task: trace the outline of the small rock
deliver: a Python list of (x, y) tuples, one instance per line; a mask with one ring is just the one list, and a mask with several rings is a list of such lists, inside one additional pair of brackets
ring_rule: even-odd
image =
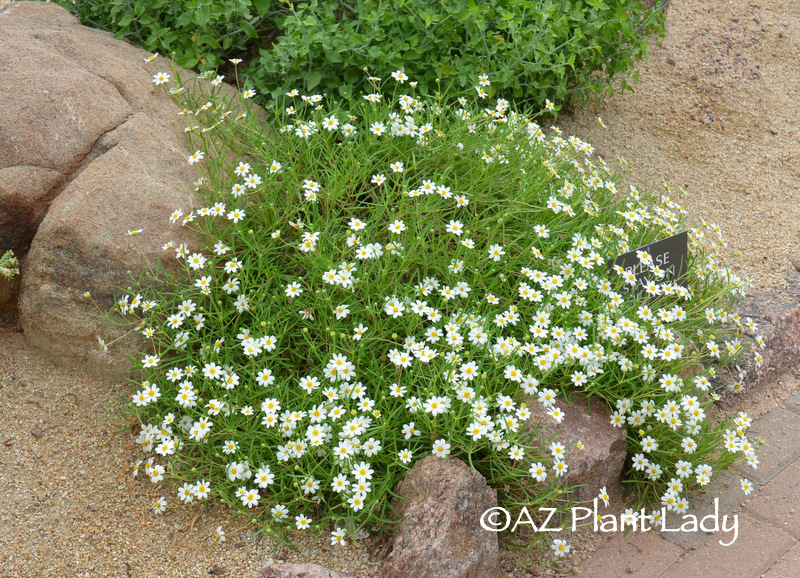
[(347, 574), (336, 572), (315, 564), (271, 564), (260, 569), (256, 575), (256, 578), (353, 578), (352, 574)]
[(794, 252), (789, 256), (789, 260), (790, 262), (794, 267), (797, 271), (800, 271), (800, 252)]
[(775, 135), (779, 134), (779, 132), (776, 128), (772, 127), (769, 127), (768, 129), (771, 134)]
[[(580, 501), (592, 501), (597, 494), (600, 488), (605, 486), (612, 497), (621, 497), (624, 493), (621, 483), (621, 475), (627, 455), (626, 429), (613, 427), (610, 422), (610, 416), (602, 400), (593, 398), (589, 406), (584, 396), (574, 396), (571, 405), (560, 403), (559, 405), (565, 415), (563, 422), (557, 425), (545, 409), (535, 398), (528, 399), (528, 408), (532, 411), (527, 426), (531, 429), (542, 426), (537, 438), (543, 443), (552, 438), (568, 448), (565, 460), (568, 466), (567, 485), (583, 485), (574, 490), (574, 497)], [(583, 442), (583, 449), (577, 449), (577, 442)]]
[(672, 58), (667, 56), (666, 61), (669, 65), (674, 66), (676, 65), (676, 61)]
[(385, 578), (450, 578), (489, 578), (501, 575), (497, 533), (484, 530), (481, 525), (481, 518), (484, 512), (497, 506), (497, 492), (488, 487), (484, 478), (457, 458), (442, 459), (432, 455), (416, 462), (413, 468), (397, 486), (394, 492), (401, 498), (393, 500), (393, 506), (402, 521), (394, 536), (379, 575)]
[(34, 428), (30, 430), (30, 434), (36, 439), (37, 439), (41, 438), (44, 434), (44, 432), (38, 427), (34, 427)]

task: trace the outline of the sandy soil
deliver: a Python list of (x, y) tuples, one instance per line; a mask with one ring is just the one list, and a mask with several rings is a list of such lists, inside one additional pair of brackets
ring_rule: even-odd
[[(609, 160), (620, 156), (634, 164), (630, 183), (659, 190), (663, 179), (672, 186), (673, 194), (681, 187), (688, 192), (678, 200), (687, 210), (690, 223), (706, 219), (721, 226), (729, 245), (725, 256), (731, 269), (763, 288), (780, 286), (790, 265), (789, 256), (797, 251), (800, 228), (800, 22), (800, 5), (794, 0), (674, 0), (668, 9), (667, 34), (660, 48), (653, 48), (649, 61), (640, 66), (640, 81), (633, 92), (615, 95), (590, 104), (557, 122), (566, 132), (583, 137), (591, 132), (589, 140)], [(598, 115), (609, 128), (596, 130)]]
[[(123, 424), (111, 405), (129, 392), (127, 385), (102, 383), (78, 373), (56, 367), (27, 348), (22, 334), (7, 326), (0, 330), (0, 458), (0, 577), (98, 576), (147, 577), (251, 576), (270, 559), (321, 563), (332, 569), (345, 569), (363, 576), (372, 574), (363, 543), (351, 544), (345, 549), (332, 547), (327, 536), (313, 537), (297, 542), (297, 552), (278, 547), (271, 538), (254, 539), (254, 528), (243, 519), (228, 520), (227, 507), (179, 507), (177, 495), (151, 483), (144, 474), (134, 479), (131, 466), (143, 456), (130, 432), (120, 432)], [(150, 510), (154, 501), (164, 495), (169, 505), (165, 513), (156, 517)], [(225, 544), (218, 544), (211, 538), (220, 524), (227, 534)]]

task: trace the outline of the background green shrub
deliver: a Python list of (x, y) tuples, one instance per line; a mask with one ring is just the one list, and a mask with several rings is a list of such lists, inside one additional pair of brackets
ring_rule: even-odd
[(131, 39), (147, 49), (172, 57), (183, 67), (205, 70), (220, 66), (225, 58), (246, 58), (245, 51), (259, 51), (259, 56), (242, 66), (246, 83), (273, 97), (298, 87), (348, 98), (362, 90), (368, 74), (384, 78), (399, 67), (419, 83), (419, 94), (436, 93), (439, 82), (465, 88), (480, 73), (491, 73), (491, 94), (542, 107), (547, 98), (562, 105), (595, 92), (611, 92), (613, 77), (622, 76), (621, 89), (629, 88), (625, 77), (647, 53), (649, 37), (664, 33), (663, 13), (657, 8), (648, 8), (639, 0), (399, 0), (312, 0), (300, 2), (258, 0), (56, 0), (77, 15), (83, 23), (115, 32), (116, 36)]
[(313, 0), (292, 5), (291, 11), (276, 22), (283, 35), (254, 61), (246, 75), (260, 91), (276, 95), (305, 83), (307, 91), (335, 91), (348, 98), (363, 87), (365, 71), (382, 78), (401, 67), (418, 82), (421, 94), (436, 92), (438, 79), (465, 87), (480, 73), (491, 73), (492, 87), (499, 95), (543, 106), (547, 98), (563, 104), (575, 97), (611, 88), (611, 78), (631, 70), (636, 60), (646, 57), (649, 34), (663, 34), (663, 16), (658, 9), (646, 9), (640, 0), (451, 0), (446, 2), (427, 0), (364, 0), (349, 4), (336, 0)]
[(152, 52), (157, 52), (173, 58), (181, 67), (206, 71), (220, 66), (224, 59), (244, 50), (248, 39), (257, 40), (266, 25), (271, 23), (275, 14), (272, 0), (54, 0), (78, 17), (83, 24), (112, 32), (118, 38), (126, 38)]

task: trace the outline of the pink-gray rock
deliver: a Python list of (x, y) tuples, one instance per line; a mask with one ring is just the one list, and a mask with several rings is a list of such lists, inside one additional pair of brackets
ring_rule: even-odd
[(796, 252), (791, 253), (789, 257), (789, 260), (793, 267), (799, 272), (800, 272), (800, 252), (794, 251)]
[[(144, 63), (149, 54), (103, 32), (81, 26), (77, 19), (55, 4), (40, 2), (0, 3), (0, 250), (13, 249), (23, 263), (20, 282), (0, 287), (1, 308), (12, 310), (19, 290), (19, 318), (29, 343), (57, 360), (81, 365), (83, 370), (111, 378), (121, 378), (129, 367), (124, 346), (103, 354), (96, 345), (98, 335), (110, 341), (119, 334), (103, 326), (92, 303), (82, 296), (88, 290), (101, 308), (107, 308), (130, 283), (129, 270), (135, 277), (149, 264), (154, 266), (164, 242), (187, 243), (196, 250), (200, 248), (188, 230), (169, 224), (168, 215), (179, 207), (188, 213), (197, 203), (190, 184), (199, 177), (186, 161), (190, 153), (178, 115), (180, 109), (152, 79), (155, 73), (167, 68), (167, 62)], [(144, 229), (140, 237), (125, 236), (129, 229)], [(176, 266), (170, 255), (164, 261), (168, 268)]]
[(394, 534), (379, 574), (387, 578), (403, 578), (412, 576), (416, 578), (488, 578), (500, 575), (498, 538), (496, 533), (484, 530), (479, 521), (486, 510), (497, 506), (496, 491), (488, 487), (483, 477), (458, 459), (442, 459), (432, 455), (416, 462), (413, 468), (397, 486), (395, 491), (401, 497), (392, 503), (400, 518), (401, 524)]
[[(123, 352), (140, 348), (141, 342), (128, 340), (106, 354), (97, 347), (98, 335), (110, 341), (120, 335), (92, 316), (91, 302), (82, 296), (87, 290), (102, 309), (111, 306), (121, 291), (132, 284), (127, 271), (139, 273), (146, 266), (154, 267), (161, 256), (167, 268), (176, 264), (174, 253), (162, 253), (161, 246), (168, 241), (190, 241), (190, 247), (199, 245), (188, 237), (188, 231), (169, 223), (167, 216), (178, 207), (191, 208), (194, 200), (188, 193), (174, 190), (180, 175), (185, 180), (194, 176), (188, 171), (180, 172), (186, 164), (186, 157), (157, 136), (163, 129), (144, 113), (134, 113), (129, 120), (100, 139), (98, 143), (105, 151), (79, 174), (52, 203), (33, 240), (22, 279), (20, 306), (20, 320), (29, 343), (61, 361), (89, 366), (94, 373), (112, 378), (125, 374), (130, 366)], [(134, 237), (126, 234), (130, 229), (143, 229), (142, 233)]]
[[(3, 251), (12, 250), (19, 258), (26, 254), (38, 226), (46, 214), (50, 202), (67, 178), (60, 171), (44, 167), (21, 164), (0, 168), (0, 237), (3, 241)], [(5, 129), (0, 128), (0, 136)], [(4, 156), (0, 150), (0, 157)]]
[(336, 572), (315, 564), (271, 564), (260, 569), (257, 573), (255, 578), (353, 578), (352, 574)]
[[(741, 318), (743, 322), (749, 318), (757, 325), (757, 332), (747, 333), (741, 338), (742, 346), (749, 349), (736, 363), (728, 366), (719, 373), (716, 382), (721, 385), (729, 385), (740, 381), (739, 368), (745, 373), (742, 383), (746, 389), (756, 388), (769, 383), (791, 367), (797, 364), (800, 359), (800, 275), (795, 271), (790, 271), (785, 274), (785, 284), (777, 288), (768, 290), (756, 289), (749, 291), (747, 297), (738, 302), (734, 310)], [(736, 398), (737, 394), (727, 388), (723, 388), (719, 390), (723, 402), (737, 403)], [(763, 349), (756, 341), (757, 335), (763, 338), (765, 345)], [(756, 352), (762, 355), (762, 362), (760, 366), (755, 359)]]
[[(528, 423), (531, 428), (542, 427), (538, 434), (538, 440), (542, 443), (554, 436), (554, 440), (570, 448), (567, 452), (565, 461), (568, 467), (566, 481), (569, 486), (583, 485), (574, 490), (574, 497), (580, 501), (591, 501), (596, 497), (600, 489), (605, 486), (612, 497), (623, 497), (621, 477), (627, 453), (625, 429), (612, 426), (610, 422), (610, 415), (601, 398), (592, 398), (590, 407), (585, 397), (579, 396), (572, 398), (572, 405), (563, 402), (558, 404), (566, 416), (561, 424), (557, 424), (542, 405), (532, 398), (527, 405), (532, 412)], [(578, 441), (583, 443), (583, 449), (577, 449)]]

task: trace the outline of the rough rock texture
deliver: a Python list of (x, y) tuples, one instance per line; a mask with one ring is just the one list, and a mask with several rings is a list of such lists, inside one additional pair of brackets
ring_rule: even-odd
[[(130, 285), (129, 271), (140, 271), (143, 267), (143, 254), (153, 267), (161, 255), (161, 245), (180, 234), (184, 241), (188, 233), (170, 225), (167, 215), (178, 206), (192, 207), (192, 198), (188, 194), (175, 192), (174, 188), (186, 157), (177, 151), (170, 151), (165, 142), (159, 142), (160, 127), (144, 113), (134, 113), (130, 120), (101, 138), (97, 145), (106, 151), (80, 173), (53, 202), (32, 243), (22, 281), (20, 308), (20, 319), (28, 341), (53, 357), (69, 360), (87, 360), (97, 372), (111, 376), (124, 374), (129, 364), (123, 356), (100, 352), (96, 345), (97, 336), (102, 335), (108, 342), (113, 335), (93, 317), (83, 293), (90, 290), (94, 300), (102, 307), (111, 306), (116, 293)], [(166, 153), (162, 156), (147, 153), (154, 145)], [(127, 230), (143, 228), (141, 236), (127, 236)], [(164, 262), (172, 265), (176, 260), (168, 253)], [(194, 176), (187, 172), (183, 178)]]
[[(800, 363), (800, 273), (791, 271), (785, 274), (786, 287), (769, 290), (754, 290), (736, 306), (736, 311), (743, 319), (750, 318), (757, 324), (758, 330), (754, 335), (748, 335), (742, 340), (749, 343), (751, 350), (736, 364), (747, 373), (743, 381), (745, 388), (756, 387), (772, 379)], [(726, 385), (738, 380), (738, 372), (733, 368), (728, 368), (720, 375), (719, 384)], [(756, 367), (754, 352), (759, 352), (763, 358), (762, 367)], [(765, 348), (761, 348), (755, 341), (755, 335), (760, 335), (765, 340)], [(725, 399), (730, 393), (726, 388), (719, 392)]]
[(336, 572), (315, 564), (272, 564), (260, 569), (256, 575), (256, 578), (353, 578), (353, 574), (348, 574)]
[(789, 260), (792, 265), (795, 269), (795, 270), (800, 271), (800, 252), (794, 252), (789, 256)]
[(484, 478), (458, 459), (441, 459), (433, 455), (418, 461), (395, 490), (401, 498), (394, 501), (393, 506), (401, 517), (401, 525), (396, 531), (388, 553), (382, 565), (380, 575), (385, 578), (426, 577), (487, 578), (500, 575), (499, 554), (497, 534), (483, 529), (480, 524), (481, 515), (487, 510), (497, 506), (496, 492), (488, 487)]
[[(0, 168), (0, 236), (5, 250), (13, 250), (16, 255), (24, 255), (28, 249), (38, 226), (44, 217), (50, 202), (67, 178), (60, 171), (44, 167), (21, 164)], [(8, 151), (0, 148), (0, 163), (7, 163)], [(0, 101), (4, 99), (0, 94)], [(7, 143), (4, 137), (3, 144)]]
[[(527, 403), (531, 411), (529, 426), (542, 428), (537, 435), (542, 443), (553, 437), (567, 448), (565, 461), (568, 467), (566, 481), (569, 486), (582, 485), (574, 490), (574, 497), (581, 501), (591, 501), (597, 496), (599, 489), (605, 486), (612, 497), (621, 497), (623, 493), (621, 482), (621, 476), (626, 456), (626, 434), (624, 428), (615, 428), (610, 423), (610, 416), (602, 400), (594, 398), (589, 405), (584, 397), (573, 397), (571, 406), (563, 402), (558, 404), (566, 416), (561, 424), (556, 424), (541, 404), (532, 399)], [(577, 442), (583, 442), (583, 449), (576, 449)]]
[[(83, 293), (89, 290), (102, 309), (111, 305), (115, 294), (130, 284), (127, 270), (138, 276), (146, 261), (154, 265), (164, 241), (193, 242), (187, 230), (170, 224), (166, 217), (179, 206), (188, 212), (196, 203), (189, 190), (197, 175), (187, 162), (188, 152), (181, 123), (175, 123), (179, 109), (151, 78), (167, 63), (144, 64), (148, 54), (106, 33), (81, 26), (76, 18), (54, 3), (28, 2), (9, 4), (0, 0), (0, 250), (12, 249), (24, 260), (19, 283), (19, 318), (29, 343), (58, 360), (81, 364), (88, 371), (116, 379), (125, 373), (128, 363), (123, 349), (103, 355), (97, 347), (97, 337), (105, 331)], [(17, 286), (5, 284), (0, 290), (0, 307), (12, 310)], [(140, 237), (126, 237), (128, 229), (144, 229)], [(105, 333), (107, 342), (115, 335)]]

